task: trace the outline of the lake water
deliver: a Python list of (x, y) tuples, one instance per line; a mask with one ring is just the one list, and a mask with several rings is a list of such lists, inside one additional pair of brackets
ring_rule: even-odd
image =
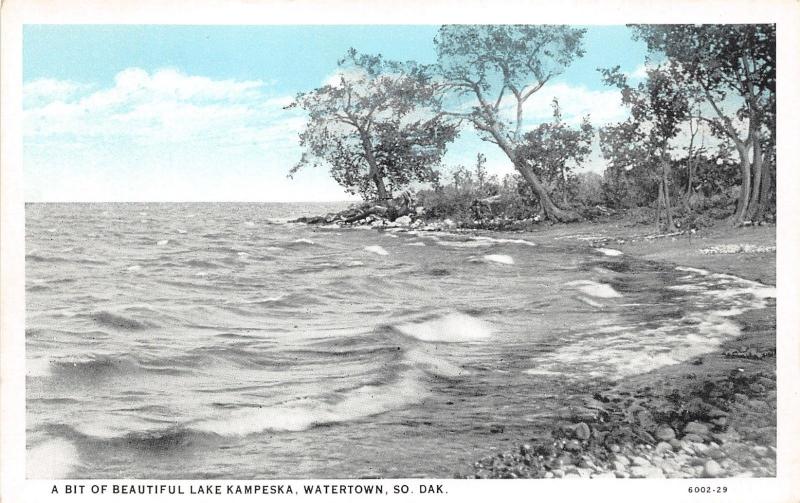
[(634, 260), (611, 249), (563, 246), (557, 242), (479, 237), (437, 232), (410, 232), (325, 228), (287, 223), (288, 218), (321, 213), (342, 205), (298, 204), (131, 204), (31, 204), (26, 207), (26, 324), (28, 477), (67, 478), (213, 478), (248, 479), (448, 477), (468, 472), (470, 464), (494, 447), (547, 430), (561, 411), (608, 383), (706, 353), (741, 330), (732, 317), (748, 309), (774, 306), (775, 289), (733, 276)]

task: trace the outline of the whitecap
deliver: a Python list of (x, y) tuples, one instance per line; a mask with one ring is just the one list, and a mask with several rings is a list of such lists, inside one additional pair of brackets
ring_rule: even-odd
[(293, 243), (300, 244), (305, 244), (312, 245), (315, 243), (311, 240), (306, 238), (300, 238), (295, 240), (294, 239)]
[(489, 255), (484, 255), (483, 260), (487, 262), (491, 262), (498, 263), (506, 265), (514, 265), (514, 259), (508, 255), (492, 254)]
[(586, 304), (592, 306), (592, 307), (601, 308), (605, 306), (601, 303), (597, 302), (587, 297), (581, 296), (579, 296), (578, 299)]
[(567, 283), (568, 286), (573, 286), (583, 293), (592, 297), (603, 298), (612, 298), (621, 297), (623, 296), (610, 285), (587, 280), (579, 280)]
[(529, 241), (521, 239), (498, 238), (494, 238), (485, 236), (476, 236), (474, 239), (478, 241), (482, 241), (491, 243), (504, 244), (517, 244), (529, 246), (537, 246), (536, 243)]
[(157, 242), (158, 247), (159, 246), (163, 246), (168, 244), (169, 242), (168, 238)]
[(373, 246), (368, 246), (364, 248), (364, 251), (375, 254), (383, 256), (385, 256), (389, 254), (384, 248), (378, 245), (371, 245)]
[(620, 251), (615, 249), (603, 248), (595, 248), (594, 250), (607, 256), (620, 256), (624, 253)]
[(251, 221), (247, 221), (243, 224), (247, 227), (254, 227), (257, 225), (253, 222)]
[(709, 274), (709, 271), (702, 269), (695, 268), (682, 266), (679, 266), (675, 269), (679, 271), (694, 273), (705, 276)]
[(187, 234), (187, 230), (183, 229), (176, 229), (176, 232), (179, 234)]
[(304, 431), (316, 425), (346, 422), (380, 414), (416, 403), (424, 399), (430, 392), (422, 385), (420, 373), (411, 371), (394, 383), (379, 385), (367, 385), (341, 393), (331, 399), (316, 399), (306, 398), (274, 405), (255, 408), (240, 409), (222, 417), (201, 421), (191, 426), (195, 430), (210, 432), (225, 436), (244, 436), (263, 431)]
[(129, 266), (127, 269), (128, 271), (135, 272), (142, 270), (142, 266), (138, 265), (132, 265), (134, 266)]
[(31, 377), (48, 377), (51, 373), (51, 365), (49, 359), (41, 357), (43, 358), (30, 358), (26, 360), (26, 376)]
[(62, 439), (52, 439), (35, 446), (28, 450), (25, 464), (27, 471), (27, 478), (34, 479), (64, 479), (68, 477), (78, 463), (78, 452), (75, 446), (69, 441)]
[(406, 323), (396, 326), (396, 330), (403, 334), (420, 340), (432, 342), (468, 342), (484, 340), (492, 337), (492, 328), (487, 322), (462, 313), (456, 312), (431, 319)]

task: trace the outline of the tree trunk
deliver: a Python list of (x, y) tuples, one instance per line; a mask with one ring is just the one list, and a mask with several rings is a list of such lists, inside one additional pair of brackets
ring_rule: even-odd
[(657, 208), (656, 215), (655, 228), (655, 232), (658, 233), (661, 231), (661, 225), (660, 227), (661, 219), (661, 211), (664, 204), (664, 187), (662, 181), (659, 181), (658, 190)]
[(759, 199), (759, 203), (754, 218), (759, 221), (764, 220), (764, 215), (768, 205), (770, 202), (770, 195), (772, 188), (772, 176), (774, 165), (772, 161), (772, 151), (770, 149), (764, 156), (761, 173), (761, 179)]
[(741, 226), (745, 220), (746, 213), (751, 193), (751, 168), (749, 154), (749, 148), (744, 143), (737, 141), (736, 144), (740, 157), (740, 167), (742, 182), (740, 189), (736, 210), (732, 219), (732, 224), (735, 226)]
[(563, 210), (555, 205), (547, 193), (546, 189), (538, 179), (530, 166), (523, 162), (515, 162), (515, 167), (525, 179), (532, 187), (537, 195), (546, 219), (558, 222), (573, 222), (579, 219), (578, 215), (570, 211)]
[(555, 222), (571, 222), (578, 221), (579, 217), (576, 213), (558, 208), (552, 201), (548, 194), (546, 189), (529, 165), (523, 161), (518, 159), (513, 145), (498, 131), (491, 130), (490, 132), (496, 141), (498, 145), (512, 162), (516, 169), (531, 186), (539, 199), (545, 218)]
[(369, 175), (375, 184), (379, 202), (385, 202), (392, 198), (386, 189), (383, 178), (383, 173), (374, 156), (372, 143), (367, 132), (360, 128), (358, 129), (363, 149), (364, 147), (365, 158), (369, 166)]
[(763, 154), (758, 136), (754, 144), (752, 176), (753, 180), (746, 218), (752, 221), (755, 217), (761, 204), (760, 197), (761, 191), (763, 160)]
[(669, 232), (675, 231), (675, 228), (672, 215), (671, 203), (670, 198), (668, 180), (665, 174), (662, 180), (662, 184), (664, 189), (664, 197), (666, 218), (667, 230)]

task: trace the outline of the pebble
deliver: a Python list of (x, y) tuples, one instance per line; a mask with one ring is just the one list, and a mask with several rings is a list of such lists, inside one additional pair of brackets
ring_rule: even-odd
[(699, 422), (692, 421), (692, 422), (687, 423), (683, 429), (684, 434), (708, 435), (710, 429), (707, 425)]
[(585, 423), (582, 422), (575, 425), (573, 432), (576, 438), (583, 440), (589, 440), (591, 433), (589, 426)]
[(630, 471), (631, 476), (635, 478), (664, 478), (663, 472), (660, 468), (652, 466), (633, 466)]
[(703, 474), (708, 477), (715, 478), (720, 476), (724, 473), (721, 467), (715, 460), (708, 460), (704, 465), (703, 470)]
[(655, 448), (655, 452), (660, 454), (669, 451), (671, 452), (673, 450), (673, 446), (670, 443), (661, 441), (657, 444)]
[(767, 447), (761, 446), (754, 446), (753, 449), (754, 453), (760, 457), (765, 457), (769, 454), (769, 450)]
[(656, 430), (655, 433), (655, 437), (660, 440), (665, 441), (673, 440), (676, 436), (674, 430), (670, 426), (661, 424)]

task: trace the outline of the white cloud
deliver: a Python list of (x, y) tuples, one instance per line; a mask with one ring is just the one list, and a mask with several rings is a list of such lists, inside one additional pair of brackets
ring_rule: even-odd
[(170, 68), (151, 73), (138, 68), (129, 68), (117, 74), (111, 87), (80, 93), (87, 88), (71, 82), (47, 79), (31, 82), (25, 86), (25, 140), (30, 143), (75, 141), (124, 141), (147, 145), (166, 143), (207, 141), (217, 139), (228, 145), (244, 141), (257, 141), (258, 135), (281, 123), (286, 139), (298, 131), (297, 112), (282, 109), (292, 97), (270, 95), (263, 81), (214, 80), (207, 77), (187, 75)]

